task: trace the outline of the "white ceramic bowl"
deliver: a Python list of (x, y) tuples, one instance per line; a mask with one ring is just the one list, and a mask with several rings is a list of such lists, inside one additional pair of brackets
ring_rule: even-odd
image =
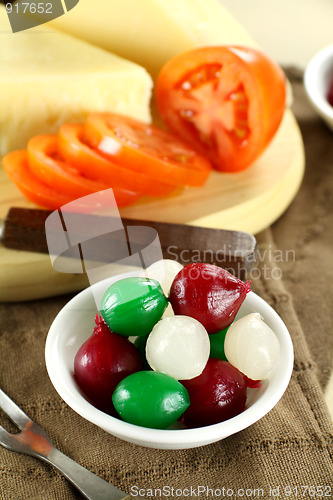
[(97, 310), (95, 300), (99, 301), (107, 287), (115, 281), (125, 277), (138, 275), (132, 272), (104, 280), (83, 291), (73, 298), (60, 312), (55, 319), (48, 333), (45, 352), (48, 374), (56, 390), (66, 403), (82, 417), (115, 436), (129, 442), (148, 447), (163, 449), (181, 449), (192, 448), (215, 442), (245, 429), (268, 413), (280, 399), (288, 386), (293, 367), (293, 348), (289, 333), (284, 323), (274, 310), (262, 299), (252, 292), (248, 294), (238, 314), (238, 318), (253, 312), (259, 312), (278, 337), (281, 346), (279, 358), (274, 372), (270, 379), (264, 383), (260, 389), (249, 389), (248, 396), (247, 409), (240, 414), (224, 422), (209, 426), (195, 429), (176, 429), (160, 430), (146, 428), (130, 424), (108, 415), (93, 407), (83, 396), (75, 382), (73, 375), (73, 367), (75, 355), (82, 343), (91, 335)]
[(333, 131), (333, 107), (327, 102), (327, 96), (329, 85), (333, 78), (333, 43), (319, 51), (310, 61), (306, 68), (304, 76), (304, 84), (306, 92), (313, 106), (332, 131)]

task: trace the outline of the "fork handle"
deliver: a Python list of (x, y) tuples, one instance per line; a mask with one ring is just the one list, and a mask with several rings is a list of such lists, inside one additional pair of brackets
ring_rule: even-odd
[(40, 458), (51, 464), (61, 473), (89, 500), (133, 500), (138, 497), (128, 495), (106, 481), (97, 476), (74, 461), (54, 447), (48, 454), (49, 455)]

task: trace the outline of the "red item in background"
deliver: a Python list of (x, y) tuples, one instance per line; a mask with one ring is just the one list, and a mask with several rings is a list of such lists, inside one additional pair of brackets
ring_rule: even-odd
[(333, 106), (333, 78), (329, 86), (327, 97), (327, 99), (330, 105)]

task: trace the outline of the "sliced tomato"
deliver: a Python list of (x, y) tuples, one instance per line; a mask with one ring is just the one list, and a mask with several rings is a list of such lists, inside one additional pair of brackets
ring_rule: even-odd
[(178, 139), (175, 135), (157, 127), (123, 116), (110, 113), (96, 113), (88, 116), (84, 126), (84, 138), (92, 148), (96, 148), (104, 156), (121, 165), (136, 172), (141, 172), (157, 181), (183, 186), (200, 186), (204, 184), (208, 177), (211, 170), (211, 165), (204, 157)]
[(38, 135), (29, 140), (27, 147), (29, 166), (31, 172), (45, 184), (54, 189), (63, 193), (72, 195), (78, 198), (92, 193), (106, 189), (108, 186), (104, 183), (89, 179), (82, 176), (76, 168), (69, 165), (60, 159), (58, 155), (57, 142), (57, 135)]
[(3, 167), (9, 177), (27, 199), (42, 207), (54, 210), (72, 201), (71, 197), (55, 190), (44, 184), (35, 177), (29, 169), (28, 164), (28, 156), (26, 150), (19, 150), (7, 154), (2, 160)]
[(83, 126), (79, 124), (72, 124), (68, 123), (61, 126), (58, 133), (58, 151), (61, 157), (68, 163), (72, 165), (82, 174), (92, 179), (105, 183), (111, 187), (119, 187), (139, 192), (143, 194), (155, 196), (162, 196), (170, 194), (174, 190), (174, 186), (163, 182), (158, 182), (148, 176), (121, 166), (104, 157), (96, 150), (92, 148), (84, 141), (83, 134)]
[(166, 63), (159, 74), (156, 84), (156, 96), (157, 106), (163, 120), (173, 132), (208, 158), (216, 169), (223, 171), (239, 171), (249, 166), (263, 151), (269, 143), (277, 130), (284, 114), (286, 98), (286, 83), (284, 73), (277, 64), (261, 52), (251, 48), (232, 46), (220, 46), (199, 48), (176, 56)]
[[(9, 177), (27, 199), (39, 206), (53, 210), (62, 207), (77, 198), (71, 194), (65, 193), (61, 190), (57, 190), (45, 184), (30, 171), (28, 160), (28, 154), (26, 150), (19, 150), (7, 154), (2, 160), (3, 167)], [(129, 205), (137, 201), (138, 195), (135, 193), (113, 189), (118, 207)], [(84, 200), (82, 203), (82, 210), (85, 210)]]
[(141, 193), (117, 187), (93, 180), (83, 176), (76, 168), (69, 165), (60, 159), (58, 155), (56, 135), (38, 135), (29, 140), (27, 148), (28, 156), (29, 169), (34, 175), (38, 179), (44, 184), (56, 191), (61, 192), (69, 196), (73, 199), (83, 197), (92, 193), (101, 191), (112, 187), (118, 206), (125, 206), (130, 204), (137, 200)]

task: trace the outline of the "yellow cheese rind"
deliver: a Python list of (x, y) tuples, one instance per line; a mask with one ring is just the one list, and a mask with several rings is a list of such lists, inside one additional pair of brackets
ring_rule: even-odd
[(152, 121), (149, 108), (152, 89), (152, 79), (145, 69), (135, 64), (71, 36), (49, 28), (36, 28), (12, 34), (4, 7), (0, 5), (0, 68), (0, 156), (11, 150), (25, 148), (28, 140), (35, 134), (56, 133), (60, 125), (66, 121), (83, 122), (88, 113), (95, 111), (112, 111), (148, 122)]
[(201, 46), (210, 45), (236, 44), (257, 47), (256, 43), (246, 31), (222, 5), (219, 0), (81, 0), (71, 11), (49, 23), (55, 27), (135, 62), (143, 66), (155, 77), (163, 65), (172, 57), (181, 52)]

